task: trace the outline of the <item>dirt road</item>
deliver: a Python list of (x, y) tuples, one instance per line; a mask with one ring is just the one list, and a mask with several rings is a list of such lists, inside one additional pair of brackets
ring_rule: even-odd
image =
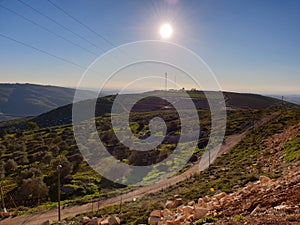
[[(61, 210), (61, 215), (62, 219), (82, 213), (90, 211), (95, 210), (102, 207), (119, 204), (122, 200), (123, 202), (130, 201), (134, 198), (139, 198), (144, 196), (147, 194), (157, 192), (163, 188), (173, 185), (177, 183), (186, 179), (192, 175), (200, 171), (205, 169), (208, 164), (208, 157), (201, 159), (202, 162), (199, 166), (199, 163), (194, 164), (193, 166), (183, 173), (179, 175), (170, 178), (138, 189), (128, 193), (115, 197), (110, 198), (99, 202), (89, 203), (81, 205), (66, 207)], [(2, 221), (0, 221), (0, 225), (40, 225), (44, 222), (48, 220), (52, 221), (57, 220), (57, 208), (37, 213), (28, 215), (24, 215), (13, 218), (8, 218)], [(223, 153), (238, 144), (250, 131), (253, 127), (251, 127), (241, 133), (225, 137), (225, 144), (222, 145), (218, 155)], [(269, 116), (268, 116), (257, 122), (254, 126), (256, 128), (266, 123), (279, 114), (274, 114)]]

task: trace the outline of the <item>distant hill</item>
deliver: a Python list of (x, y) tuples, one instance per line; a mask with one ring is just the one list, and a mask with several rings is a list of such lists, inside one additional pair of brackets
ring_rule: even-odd
[[(285, 101), (296, 104), (300, 105), (300, 95), (284, 95), (283, 98)], [(278, 99), (282, 99), (282, 96), (278, 95), (270, 95), (270, 96)]]
[[(275, 98), (254, 94), (245, 94), (229, 92), (224, 92), (223, 94), (228, 110), (247, 109), (259, 110), (266, 109), (273, 109), (280, 108), (281, 104), (281, 100)], [(35, 117), (28, 118), (25, 122), (23, 120), (11, 121), (7, 123), (1, 123), (0, 128), (15, 127), (21, 129), (25, 128), (28, 121), (35, 122), (40, 127), (47, 127), (64, 125), (72, 123), (72, 104), (69, 104), (62, 106), (41, 114)], [(139, 104), (134, 107), (134, 111), (138, 112), (139, 111), (155, 111), (163, 109), (168, 104), (163, 100), (148, 100), (146, 101), (140, 101)], [(98, 98), (96, 109), (96, 116), (100, 116), (111, 112), (111, 108), (115, 97), (114, 95)], [(207, 110), (209, 107), (207, 101), (203, 92), (199, 91), (192, 91), (188, 93), (192, 98), (197, 109), (202, 110), (200, 109)], [(168, 92), (168, 97), (172, 96), (176, 102), (181, 101), (184, 105), (185, 100), (181, 92)], [(81, 101), (82, 108), (86, 108), (89, 104), (89, 100)], [(298, 107), (291, 103), (285, 102), (285, 108)], [(141, 94), (128, 94), (134, 98)], [(157, 95), (158, 91), (155, 91)]]
[[(47, 86), (32, 84), (20, 84), (0, 84), (0, 121), (30, 116), (36, 116), (43, 113), (59, 107), (65, 105), (70, 104), (73, 100), (75, 89), (55, 86)], [(89, 91), (81, 90), (80, 93), (82, 100), (87, 99), (91, 97), (93, 92)]]

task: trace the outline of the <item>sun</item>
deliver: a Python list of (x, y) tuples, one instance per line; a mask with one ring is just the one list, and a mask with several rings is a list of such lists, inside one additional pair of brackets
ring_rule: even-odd
[(160, 27), (160, 34), (163, 39), (168, 39), (172, 36), (173, 32), (173, 29), (171, 25), (167, 23), (163, 24)]

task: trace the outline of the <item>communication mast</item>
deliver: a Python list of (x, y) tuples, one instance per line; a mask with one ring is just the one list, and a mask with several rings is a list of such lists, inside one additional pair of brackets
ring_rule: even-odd
[(168, 78), (167, 79), (167, 75), (168, 77), (167, 72), (165, 72), (165, 91), (167, 91), (167, 80)]

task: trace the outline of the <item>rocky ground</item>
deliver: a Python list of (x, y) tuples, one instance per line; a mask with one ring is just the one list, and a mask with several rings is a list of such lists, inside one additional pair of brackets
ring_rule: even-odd
[(169, 225), (190, 224), (205, 224), (206, 220), (218, 225), (229, 224), (248, 224), (259, 225), (268, 224), (272, 225), (276, 224), (280, 225), (289, 224), (300, 224), (300, 161), (292, 166), (288, 167), (284, 172), (283, 177), (273, 180), (264, 176), (260, 176), (259, 181), (254, 183), (250, 183), (246, 186), (230, 194), (222, 192), (218, 193), (211, 197), (207, 196), (199, 198), (198, 202), (190, 201), (187, 206), (181, 205), (177, 207), (175, 211), (168, 209), (173, 207), (181, 200), (173, 201), (167, 201), (165, 210), (154, 210), (150, 215), (148, 222), (151, 225), (161, 225), (165, 224)]
[[(300, 224), (300, 162), (297, 162), (284, 169), (282, 177), (275, 179), (271, 179), (265, 176), (260, 176), (258, 181), (249, 183), (244, 187), (239, 189), (232, 193), (228, 194), (221, 192), (217, 193), (212, 196), (207, 196), (199, 198), (197, 202), (192, 201), (185, 205), (182, 204), (183, 200), (179, 196), (175, 196), (176, 200), (170, 200), (165, 203), (163, 210), (153, 210), (149, 216), (148, 224), (153, 225), (162, 225), (201, 224), (232, 225), (246, 224), (253, 225), (273, 225)], [(121, 223), (118, 217), (114, 216), (107, 218), (93, 218), (83, 217), (79, 224), (83, 225), (117, 225)], [(78, 224), (69, 222), (61, 224)]]
[[(300, 161), (287, 166), (285, 165), (283, 148), (285, 143), (290, 139), (296, 135), (300, 128), (300, 124), (291, 127), (284, 132), (273, 136), (265, 140), (265, 147), (257, 161), (255, 166), (249, 167), (249, 171), (255, 169), (257, 173), (261, 173), (273, 171), (283, 173), (280, 178), (271, 180), (270, 178), (263, 176), (259, 176), (259, 181), (249, 184), (242, 188), (230, 194), (222, 193), (217, 193), (212, 197), (207, 196), (199, 198), (198, 202), (191, 201), (185, 206), (181, 205), (177, 207), (178, 201), (169, 201), (166, 203), (166, 209), (160, 211), (156, 210), (151, 213), (148, 222), (151, 225), (161, 225), (165, 224), (169, 225), (190, 224), (207, 224), (211, 223), (219, 225), (240, 224), (263, 225), (268, 224), (272, 225), (276, 224), (280, 225), (289, 224), (300, 224)], [(175, 205), (175, 211), (168, 210), (167, 208), (174, 209)]]

